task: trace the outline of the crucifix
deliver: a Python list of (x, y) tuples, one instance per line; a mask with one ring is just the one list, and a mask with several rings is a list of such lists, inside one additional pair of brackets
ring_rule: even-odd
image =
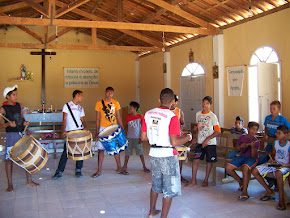
[(41, 55), (42, 57), (42, 94), (41, 105), (44, 101), (45, 103), (45, 56), (48, 55), (56, 55), (56, 52), (46, 52), (43, 48), (41, 52), (31, 52), (31, 55)]

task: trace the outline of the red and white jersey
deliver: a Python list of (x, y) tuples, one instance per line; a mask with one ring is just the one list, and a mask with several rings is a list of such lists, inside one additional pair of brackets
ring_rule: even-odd
[[(178, 117), (173, 113), (170, 109), (162, 107), (158, 107), (150, 110), (145, 114), (143, 122), (141, 131), (147, 133), (148, 140), (150, 145), (162, 146), (167, 147), (172, 147), (170, 140), (170, 135), (176, 135), (180, 136), (180, 125)], [(156, 157), (167, 157), (176, 155), (179, 153), (175, 149), (171, 148), (157, 148), (151, 147), (150, 149), (149, 156)]]

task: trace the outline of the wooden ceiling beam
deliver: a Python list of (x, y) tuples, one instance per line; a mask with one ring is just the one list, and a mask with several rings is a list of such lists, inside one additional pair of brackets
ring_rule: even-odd
[(147, 50), (154, 51), (161, 51), (161, 48), (152, 47), (132, 46), (122, 46), (104, 45), (100, 46), (86, 45), (69, 45), (53, 44), (49, 44), (45, 46), (44, 44), (21, 43), (1, 43), (0, 41), (0, 47), (11, 48), (16, 48), (35, 49), (61, 49), (80, 50), (111, 50), (130, 51), (149, 51)]
[(205, 27), (211, 30), (216, 30), (218, 29), (207, 22), (199, 18), (194, 16), (187, 12), (182, 10), (178, 7), (170, 4), (162, 0), (146, 0), (161, 7), (166, 9), (167, 10), (172, 12), (190, 21), (203, 27)]
[[(26, 3), (24, 2), (20, 2), (18, 3), (17, 3), (1, 7), (0, 8), (0, 12), (4, 13), (7, 12), (23, 8), (28, 7), (30, 6)], [(36, 0), (35, 3), (39, 3), (43, 2), (43, 0)]]
[(91, 31), (92, 42), (92, 46), (96, 46), (96, 38), (97, 40), (96, 28), (92, 28)]
[[(16, 25), (16, 27), (25, 32), (42, 43), (43, 43), (43, 40), (41, 36), (35, 32), (24, 26), (18, 25)], [(4, 13), (0, 12), (0, 15), (3, 16), (9, 16)]]
[[(140, 40), (142, 40), (152, 45), (154, 45), (158, 47), (160, 46), (160, 42), (144, 36), (134, 31), (126, 30), (122, 30), (118, 29), (119, 31), (127, 34)], [(91, 20), (98, 21), (105, 21), (105, 20), (101, 18), (90, 13), (84, 11), (77, 8), (75, 8), (72, 12), (84, 17), (85, 17)], [(63, 2), (56, 1), (56, 5), (60, 7), (63, 7), (67, 4), (61, 3)]]
[(48, 14), (50, 19), (55, 18), (55, 14), (56, 12), (55, 9), (56, 11), (55, 4), (55, 0), (47, 0), (49, 1), (48, 8)]
[(28, 25), (49, 26), (77, 27), (86, 28), (100, 28), (107, 29), (130, 30), (139, 30), (148, 31), (169, 32), (182, 33), (195, 34), (210, 35), (217, 34), (217, 27), (215, 30), (211, 30), (203, 28), (196, 28), (180, 26), (163, 25), (132, 23), (117, 22), (99, 21), (73, 20), (54, 19), (51, 24), (49, 19), (28, 18), (14, 17), (8, 17), (0, 16), (0, 24)]
[(56, 11), (56, 15), (55, 17), (57, 18), (69, 12), (82, 5), (88, 2), (89, 1), (91, 0), (77, 0), (73, 2), (72, 2), (66, 6), (65, 6), (61, 8)]
[(21, 0), (24, 2), (29, 6), (31, 7), (43, 15), (47, 17), (49, 17), (48, 15), (48, 11), (39, 4), (35, 2), (32, 0)]
[[(65, 28), (57, 32), (57, 38), (58, 38), (69, 32), (75, 28), (68, 27), (66, 28)], [(56, 39), (56, 34), (51, 35), (49, 38), (48, 36), (47, 43), (49, 43)]]
[(123, 0), (117, 0), (117, 21), (119, 22), (123, 22)]

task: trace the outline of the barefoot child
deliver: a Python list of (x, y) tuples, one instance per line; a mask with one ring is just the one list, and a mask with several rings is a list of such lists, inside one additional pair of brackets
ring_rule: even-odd
[(210, 109), (212, 102), (212, 98), (209, 96), (205, 96), (202, 103), (203, 110), (198, 112), (196, 115), (197, 129), (197, 146), (194, 152), (194, 159), (192, 165), (192, 181), (185, 187), (189, 187), (197, 185), (196, 178), (198, 167), (199, 160), (203, 160), (206, 154), (206, 162), (207, 162), (205, 179), (200, 187), (208, 187), (208, 180), (212, 167), (213, 163), (217, 161), (216, 141), (216, 137), (220, 132), (220, 127), (216, 116)]
[(141, 138), (143, 142), (148, 140), (151, 146), (149, 154), (150, 158), (152, 173), (152, 186), (150, 194), (150, 207), (149, 218), (156, 215), (161, 212), (156, 209), (156, 202), (159, 194), (163, 193), (163, 203), (161, 215), (161, 218), (167, 217), (171, 204), (172, 198), (181, 195), (181, 182), (178, 158), (178, 153), (174, 148), (175, 146), (179, 146), (192, 139), (191, 133), (180, 139), (180, 126), (178, 118), (170, 109), (170, 108), (174, 101), (174, 94), (172, 90), (168, 88), (162, 90), (159, 99), (161, 106), (157, 108), (152, 109), (145, 114), (141, 131)]
[(266, 194), (259, 200), (263, 201), (267, 201), (273, 199), (275, 194), (265, 182), (261, 175), (264, 175), (268, 173), (273, 173), (277, 179), (278, 186), (279, 192), (279, 202), (277, 206), (277, 210), (286, 210), (285, 200), (284, 195), (284, 185), (283, 176), (288, 174), (290, 165), (290, 157), (289, 153), (290, 147), (290, 142), (286, 139), (288, 134), (288, 126), (282, 125), (277, 128), (277, 133), (276, 135), (277, 139), (274, 143), (274, 146), (272, 151), (271, 158), (272, 159), (271, 163), (280, 164), (279, 168), (270, 166), (266, 163), (256, 167), (252, 171), (253, 174), (258, 181), (266, 190)]
[[(21, 139), (22, 135), (22, 131), (24, 130), (24, 126), (28, 126), (29, 122), (24, 121), (21, 104), (17, 102), (17, 85), (12, 87), (8, 87), (4, 89), (3, 96), (8, 100), (3, 103), (2, 107), (0, 107), (0, 113), (13, 122), (4, 121), (6, 122), (0, 126), (6, 130), (5, 155), (6, 164), (5, 165), (6, 174), (8, 182), (8, 186), (6, 190), (8, 192), (13, 192), (12, 174), (13, 162), (9, 159), (9, 154), (12, 148), (17, 141)], [(26, 171), (26, 185), (31, 186), (38, 186), (40, 185), (32, 181), (31, 174)], [(0, 121), (3, 119), (0, 117)]]
[(144, 172), (148, 173), (151, 171), (146, 167), (144, 158), (142, 145), (140, 137), (141, 132), (141, 128), (143, 117), (141, 114), (137, 113), (138, 110), (140, 106), (139, 103), (132, 101), (131, 103), (130, 101), (130, 106), (129, 111), (131, 113), (127, 115), (126, 120), (126, 127), (128, 128), (127, 137), (128, 143), (129, 143), (127, 148), (125, 151), (126, 154), (123, 168), (123, 172), (127, 172), (127, 167), (128, 161), (133, 152), (133, 147), (135, 150), (136, 155), (140, 155), (140, 157), (143, 167)]
[[(258, 149), (260, 145), (260, 144), (259, 140), (254, 136), (256, 135), (259, 128), (259, 124), (255, 122), (249, 122), (248, 125), (248, 133), (247, 135), (245, 134), (241, 136), (238, 142), (237, 148), (240, 152), (240, 156), (239, 156), (235, 158), (226, 165), (226, 172), (236, 180), (239, 182), (239, 188), (242, 192), (242, 193), (238, 198), (239, 201), (245, 201), (249, 198), (247, 190), (248, 187), (250, 171), (257, 165), (258, 159)], [(235, 171), (236, 169), (241, 167), (242, 172), (243, 174), (243, 178), (240, 178)]]

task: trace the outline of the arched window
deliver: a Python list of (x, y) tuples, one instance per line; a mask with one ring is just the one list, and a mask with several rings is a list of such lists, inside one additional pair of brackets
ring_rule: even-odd
[(187, 64), (182, 73), (182, 77), (191, 76), (195, 77), (196, 76), (201, 76), (205, 74), (205, 72), (203, 68), (200, 64), (196, 63), (190, 63), (188, 64)]
[(265, 116), (269, 114), (269, 108), (271, 101), (276, 100), (281, 100), (280, 64), (278, 55), (276, 51), (272, 48), (268, 46), (264, 46), (259, 48), (252, 54), (248, 68), (248, 81), (249, 113), (249, 121), (255, 121), (261, 124), (260, 129), (263, 129), (263, 124)]

